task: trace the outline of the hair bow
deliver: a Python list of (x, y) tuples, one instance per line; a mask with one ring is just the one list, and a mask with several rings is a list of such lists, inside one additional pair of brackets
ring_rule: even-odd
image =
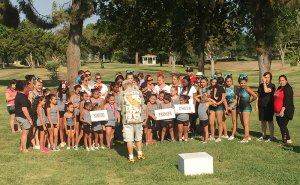
[(247, 79), (248, 75), (246, 74), (240, 74), (239, 77), (241, 79)]
[(215, 74), (211, 76), (211, 79), (217, 79), (218, 77), (219, 76)]
[(128, 74), (131, 74), (135, 72), (132, 70), (126, 70), (127, 75)]
[(232, 77), (232, 76), (231, 72), (230, 74), (224, 74), (224, 76), (225, 78)]

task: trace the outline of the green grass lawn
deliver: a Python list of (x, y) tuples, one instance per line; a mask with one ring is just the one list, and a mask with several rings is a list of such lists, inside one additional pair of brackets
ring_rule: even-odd
[[(109, 150), (103, 150), (92, 152), (86, 152), (82, 147), (77, 151), (71, 150), (67, 152), (64, 148), (59, 152), (51, 152), (46, 154), (36, 151), (26, 154), (22, 154), (18, 151), (20, 134), (10, 134), (9, 129), (8, 116), (5, 105), (5, 101), (1, 101), (0, 110), (0, 117), (1, 121), (0, 128), (0, 184), (68, 184), (182, 184), (278, 184), (300, 184), (300, 174), (299, 170), (300, 160), (300, 129), (298, 123), (300, 120), (299, 110), (300, 106), (300, 97), (295, 98), (296, 113), (293, 121), (290, 122), (289, 127), (291, 136), (294, 142), (293, 146), (282, 148), (278, 147), (278, 142), (267, 143), (255, 141), (260, 135), (260, 125), (256, 112), (251, 113), (251, 133), (252, 141), (246, 144), (242, 144), (238, 143), (238, 139), (231, 141), (223, 141), (219, 143), (212, 142), (206, 145), (201, 144), (198, 140), (191, 140), (186, 144), (174, 143), (166, 142), (162, 145), (157, 143), (151, 146), (144, 146), (143, 150), (146, 156), (146, 160), (138, 161), (134, 164), (128, 164), (126, 148), (123, 143), (117, 143), (115, 149)], [(190, 152), (207, 152), (214, 157), (214, 175), (185, 176), (180, 173), (177, 168), (177, 154)], [(29, 73), (33, 73), (45, 79), (48, 76), (46, 70), (40, 69), (33, 71), (22, 69), (16, 70), (11, 69), (7, 70), (1, 70), (0, 77), (0, 89), (3, 93), (7, 80), (14, 78), (23, 79), (24, 75)], [(105, 81), (109, 80), (118, 71), (124, 71), (124, 69), (134, 69), (133, 65), (106, 64), (104, 70), (100, 69), (100, 64), (90, 64), (87, 66), (83, 66), (83, 69), (89, 69), (93, 72), (100, 71), (103, 75)], [(281, 71), (282, 70), (273, 71), (274, 76), (283, 73), (287, 74), (292, 85), (295, 89), (299, 89), (298, 75), (300, 68), (296, 67), (289, 70)], [(163, 70), (167, 71), (167, 67), (152, 66), (154, 67), (141, 66), (137, 71), (150, 72), (153, 74), (159, 70)], [(280, 135), (279, 128), (276, 123), (275, 130), (275, 136), (280, 139)], [(243, 132), (242, 127), (239, 122), (238, 127), (238, 137), (241, 137)], [(65, 75), (66, 68), (60, 68), (60, 75)], [(255, 80), (258, 76), (254, 76), (250, 83), (255, 85)], [(55, 85), (54, 82), (47, 81), (47, 84)], [(234, 71), (235, 75), (244, 71)], [(178, 68), (182, 73), (185, 68)], [(4, 96), (1, 92), (0, 97), (4, 100)], [(231, 129), (230, 121), (226, 124)], [(256, 62), (251, 65), (257, 65)]]

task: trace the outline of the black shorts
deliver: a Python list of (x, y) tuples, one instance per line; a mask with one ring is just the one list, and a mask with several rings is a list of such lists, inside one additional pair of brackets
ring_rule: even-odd
[(162, 127), (165, 127), (163, 128), (170, 126), (168, 125), (173, 125), (174, 121), (172, 120), (161, 120), (161, 122), (160, 122)]
[(273, 121), (274, 111), (275, 110), (271, 107), (259, 107), (259, 121)]
[[(47, 128), (51, 128), (51, 124), (49, 123), (47, 123)], [(53, 124), (53, 128), (57, 128), (57, 124)]]
[(87, 124), (83, 124), (83, 132), (86, 134), (90, 134), (91, 132), (91, 126)]
[(80, 122), (80, 115), (76, 115), (76, 121), (79, 122)]
[(188, 126), (189, 125), (189, 121), (182, 121), (178, 120), (176, 121), (178, 125)]
[(65, 111), (59, 111), (59, 117), (62, 118), (64, 117)]
[(200, 120), (200, 125), (202, 125), (204, 127), (209, 125), (209, 120), (208, 119), (206, 120)]
[(15, 106), (7, 106), (7, 110), (9, 114), (10, 115), (15, 114)]
[(148, 118), (148, 119), (145, 126), (144, 124), (143, 127), (149, 129), (153, 129), (153, 128), (155, 124), (155, 120), (153, 118), (149, 117)]
[(68, 126), (67, 124), (67, 130), (74, 130), (75, 129), (74, 126)]
[(40, 131), (44, 131), (43, 126), (37, 126), (37, 129)]

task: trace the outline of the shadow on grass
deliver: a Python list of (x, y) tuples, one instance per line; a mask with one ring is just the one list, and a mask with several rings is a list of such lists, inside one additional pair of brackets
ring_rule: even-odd
[(300, 153), (300, 146), (290, 145), (283, 147), (283, 150), (290, 151), (292, 151), (296, 153)]
[[(249, 135), (257, 138), (261, 137), (261, 133), (256, 131), (250, 131)], [(244, 129), (238, 128), (237, 129), (237, 133), (244, 135)]]

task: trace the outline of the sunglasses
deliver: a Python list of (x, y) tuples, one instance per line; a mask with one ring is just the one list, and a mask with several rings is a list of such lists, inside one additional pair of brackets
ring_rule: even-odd
[(91, 76), (91, 73), (87, 74), (89, 73), (85, 74), (88, 76)]
[(153, 81), (153, 79), (149, 79), (146, 81)]
[(101, 79), (103, 78), (99, 77), (97, 78), (95, 79), (97, 80)]

